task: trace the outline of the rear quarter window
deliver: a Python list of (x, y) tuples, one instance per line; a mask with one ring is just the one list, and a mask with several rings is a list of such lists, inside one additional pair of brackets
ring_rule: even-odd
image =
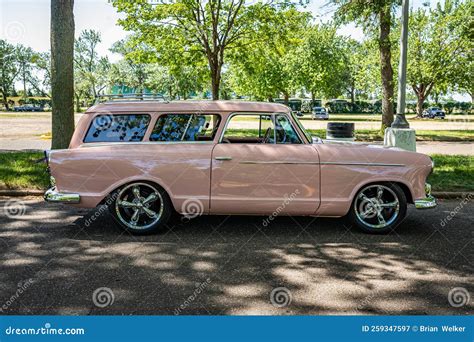
[(115, 115), (106, 114), (102, 115), (98, 115), (93, 119), (85, 136), (84, 143), (99, 142), (129, 142), (142, 141), (148, 127), (150, 120), (150, 115), (146, 114), (131, 114)]

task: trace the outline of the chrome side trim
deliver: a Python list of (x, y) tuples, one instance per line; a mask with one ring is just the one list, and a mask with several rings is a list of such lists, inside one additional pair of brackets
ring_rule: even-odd
[(250, 161), (244, 160), (246, 161), (240, 161), (239, 164), (306, 164), (317, 165), (320, 163), (318, 162), (303, 162), (293, 161), (295, 162), (289, 161), (254, 161), (248, 160)]
[(407, 165), (403, 164), (399, 164), (379, 163), (372, 163), (352, 162), (322, 162), (319, 164), (324, 165), (345, 165), (364, 166), (378, 166), (387, 167), (391, 166), (398, 167), (403, 167)]
[(52, 187), (45, 192), (44, 197), (45, 201), (49, 202), (60, 203), (71, 203), (76, 204), (80, 202), (80, 195), (76, 193), (62, 193), (57, 191), (55, 187)]

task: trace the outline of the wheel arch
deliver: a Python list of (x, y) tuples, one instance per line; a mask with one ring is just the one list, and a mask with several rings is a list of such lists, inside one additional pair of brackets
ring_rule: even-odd
[(363, 188), (370, 185), (383, 184), (392, 184), (396, 185), (400, 187), (404, 193), (407, 200), (407, 203), (412, 204), (414, 203), (413, 196), (413, 194), (410, 187), (406, 182), (399, 180), (392, 180), (394, 181), (386, 180), (380, 180), (376, 181), (372, 180), (359, 184), (355, 191), (354, 190), (351, 196), (351, 202), (352, 204), (354, 200), (357, 193)]
[(103, 197), (98, 204), (107, 204), (109, 196), (119, 189), (123, 187), (132, 183), (139, 182), (150, 183), (161, 188), (165, 193), (168, 197), (173, 206), (174, 210), (176, 210), (175, 202), (173, 199), (172, 193), (168, 187), (163, 185), (163, 183), (159, 180), (155, 178), (138, 177), (136, 178), (119, 181), (108, 187), (103, 196)]

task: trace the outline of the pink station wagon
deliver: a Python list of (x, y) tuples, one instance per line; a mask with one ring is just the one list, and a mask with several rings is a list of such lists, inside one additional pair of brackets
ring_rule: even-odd
[(221, 215), (299, 215), (325, 217), (337, 217), (348, 216), (354, 224), (367, 233), (384, 233), (393, 230), (405, 217), (408, 204), (414, 204), (416, 208), (432, 208), (437, 205), (426, 179), (433, 169), (433, 161), (427, 155), (376, 145), (322, 140), (311, 136), (287, 106), (281, 104), (233, 101), (188, 101), (120, 100), (100, 103), (90, 108), (80, 119), (68, 149), (45, 152), (53, 186), (45, 193), (45, 201), (65, 203), (86, 208), (107, 204), (112, 215), (123, 228), (134, 233), (149, 233), (163, 228), (174, 211), (191, 218), (202, 214)]

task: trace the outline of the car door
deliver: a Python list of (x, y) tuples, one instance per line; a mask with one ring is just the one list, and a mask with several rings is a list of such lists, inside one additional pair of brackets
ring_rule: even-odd
[[(211, 186), (211, 201), (210, 212), (214, 214), (279, 214), (310, 215), (315, 213), (320, 203), (320, 194), (319, 190), (320, 174), (319, 158), (317, 150), (310, 144), (305, 144), (293, 126), (289, 117), (285, 114), (256, 115), (260, 117), (258, 125), (258, 136), (245, 137), (245, 132), (250, 132), (249, 123), (245, 123), (245, 114), (235, 114), (230, 116), (224, 132), (218, 144), (214, 147), (212, 155)], [(263, 135), (262, 122), (265, 118), (270, 125)], [(228, 138), (229, 134), (235, 134), (236, 130), (241, 138)], [(245, 128), (239, 132), (239, 123)]]

